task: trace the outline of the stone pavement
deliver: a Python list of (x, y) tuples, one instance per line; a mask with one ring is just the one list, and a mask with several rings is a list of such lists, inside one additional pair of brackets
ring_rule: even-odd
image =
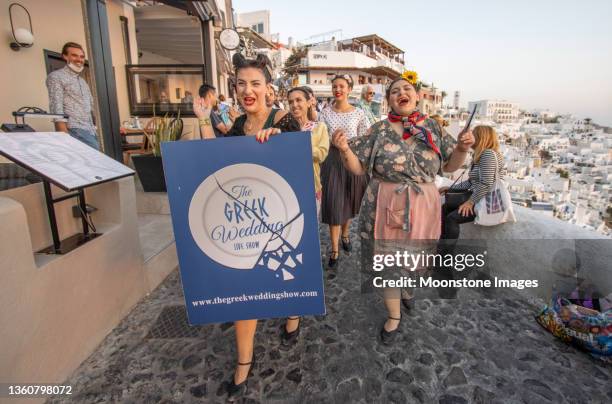
[[(279, 340), (280, 319), (260, 321), (256, 337), (254, 375), (249, 380), (249, 390), (244, 402), (279, 403), (289, 402), (350, 403), (364, 402), (423, 403), (603, 403), (612, 401), (612, 368), (557, 340), (538, 325), (533, 318), (536, 308), (510, 292), (495, 299), (484, 299), (476, 295), (472, 299), (446, 300), (419, 300), (412, 312), (403, 316), (400, 339), (391, 347), (382, 346), (376, 339), (386, 313), (378, 295), (362, 295), (359, 291), (359, 278), (356, 266), (359, 245), (356, 240), (353, 253), (343, 258), (337, 271), (325, 271), (326, 316), (304, 318), (299, 342), (292, 348), (281, 347)], [(50, 399), (48, 403), (172, 403), (225, 402), (224, 384), (231, 376), (236, 359), (232, 324), (226, 324), (187, 328), (180, 324), (160, 326), (160, 313), (169, 321), (184, 319), (184, 302), (178, 274), (175, 270), (159, 288), (135, 307), (132, 311), (65, 383), (73, 386), (74, 395), (70, 399), (58, 397)], [(321, 231), (322, 251), (328, 250), (327, 230)]]

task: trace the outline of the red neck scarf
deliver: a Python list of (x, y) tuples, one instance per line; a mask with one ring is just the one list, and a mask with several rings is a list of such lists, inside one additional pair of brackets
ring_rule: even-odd
[(422, 114), (418, 111), (414, 111), (408, 116), (397, 115), (389, 111), (388, 118), (390, 122), (402, 122), (404, 131), (402, 137), (405, 141), (406, 140), (413, 136), (425, 142), (433, 151), (439, 155), (441, 154), (439, 149), (434, 142), (431, 132), (424, 124), (425, 120), (427, 119), (427, 115)]

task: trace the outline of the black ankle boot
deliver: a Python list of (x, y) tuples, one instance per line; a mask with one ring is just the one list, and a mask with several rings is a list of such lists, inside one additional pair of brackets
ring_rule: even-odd
[[(391, 331), (386, 331), (384, 322), (380, 333), (381, 342), (385, 345), (390, 345), (394, 342), (396, 338), (399, 333), (399, 323), (397, 327), (397, 328)], [(401, 321), (401, 318), (397, 318), (389, 317), (387, 318), (394, 320)]]
[(339, 255), (338, 251), (332, 251), (329, 258), (328, 267), (330, 269), (334, 269), (337, 267), (339, 259)]
[(352, 248), (350, 237), (341, 237), (342, 247), (346, 252), (351, 252)]
[[(297, 328), (291, 332), (286, 331), (286, 325), (283, 325), (281, 333), (281, 341), (282, 345), (287, 346), (291, 346), (296, 344), (298, 340), (300, 329), (301, 321), (300, 321)], [(288, 320), (299, 320), (299, 317), (289, 317)]]
[(250, 366), (249, 371), (245, 380), (238, 384), (236, 384), (233, 376), (228, 384), (227, 389), (228, 395), (227, 399), (230, 403), (238, 400), (246, 394), (248, 389), (247, 383), (249, 375), (252, 375), (252, 371), (254, 363), (254, 359), (250, 362), (246, 363), (237, 362), (239, 366)]

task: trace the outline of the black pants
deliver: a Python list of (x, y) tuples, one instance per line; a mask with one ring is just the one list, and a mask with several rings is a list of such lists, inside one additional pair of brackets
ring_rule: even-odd
[[(445, 203), (442, 207), (442, 231), (437, 250), (438, 254), (444, 256), (455, 253), (456, 246), (460, 233), (460, 224), (470, 222), (475, 219), (475, 215), (471, 215), (467, 217), (462, 216), (458, 211), (460, 204), (453, 204)], [(435, 280), (450, 280), (455, 278), (455, 270), (451, 267), (440, 266), (431, 268), (433, 271), (432, 275)], [(440, 298), (445, 299), (453, 299), (457, 296), (458, 288), (438, 288), (437, 292)], [(466, 194), (466, 199), (469, 198), (470, 194)]]
[(441, 239), (448, 240), (457, 240), (460, 235), (460, 224), (471, 222), (473, 222), (476, 216), (472, 214), (466, 217), (461, 215), (458, 210), (459, 206), (456, 206), (446, 203), (442, 207), (442, 226)]

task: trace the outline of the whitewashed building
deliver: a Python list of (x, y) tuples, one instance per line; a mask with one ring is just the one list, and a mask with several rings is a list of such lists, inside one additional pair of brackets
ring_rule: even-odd
[(514, 122), (518, 120), (519, 116), (519, 105), (518, 103), (502, 100), (482, 100), (478, 101), (473, 101), (468, 103), (468, 110), (472, 110), (476, 105), (477, 109), (476, 115), (480, 119), (486, 119), (491, 120), (497, 123)]

